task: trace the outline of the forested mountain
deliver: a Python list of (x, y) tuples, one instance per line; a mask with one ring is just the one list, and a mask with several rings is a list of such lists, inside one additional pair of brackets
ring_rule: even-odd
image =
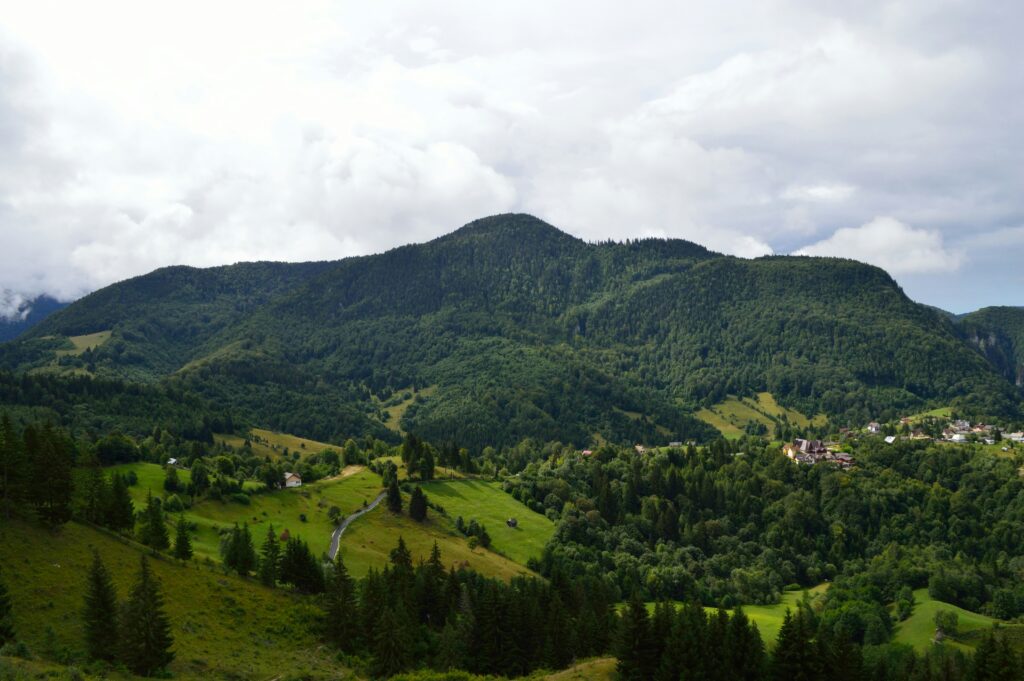
[(61, 357), (61, 367), (149, 383), (166, 381), (187, 388), (260, 424), (327, 440), (363, 433), (389, 439), (388, 418), (432, 441), (454, 440), (471, 448), (512, 443), (526, 437), (583, 444), (596, 440), (659, 443), (714, 435), (690, 414), (731, 394), (771, 391), (783, 403), (809, 413), (825, 412), (839, 422), (863, 422), (931, 404), (955, 405), (967, 414), (1018, 415), (1020, 397), (1004, 367), (976, 351), (953, 320), (909, 299), (883, 270), (847, 260), (785, 257), (745, 260), (719, 255), (686, 241), (649, 239), (619, 243), (586, 243), (528, 215), (503, 215), (478, 220), (442, 238), (373, 255), (326, 263), (252, 263), (210, 269), (168, 268), (97, 291), (44, 321), (16, 343), (0, 346), (0, 366), (15, 371), (51, 368), (63, 338), (112, 330), (107, 341), (80, 354)]
[(968, 341), (979, 349), (984, 356), (1010, 381), (1019, 387), (1024, 385), (1024, 307), (987, 307), (964, 316), (959, 323)]
[(18, 315), (12, 319), (0, 317), (0, 342), (12, 340), (53, 313), (63, 308), (67, 305), (49, 296), (43, 295), (19, 305)]

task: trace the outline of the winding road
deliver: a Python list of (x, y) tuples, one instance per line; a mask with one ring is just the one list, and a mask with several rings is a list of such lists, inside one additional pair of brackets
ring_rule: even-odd
[(341, 537), (351, 522), (366, 513), (373, 510), (386, 496), (386, 491), (382, 491), (374, 500), (365, 507), (357, 511), (346, 517), (333, 533), (331, 543), (328, 554), (330, 559), (334, 559), (338, 551)]

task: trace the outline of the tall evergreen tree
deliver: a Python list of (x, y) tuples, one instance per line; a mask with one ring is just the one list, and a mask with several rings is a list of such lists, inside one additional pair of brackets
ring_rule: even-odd
[(178, 559), (186, 561), (191, 559), (193, 555), (189, 524), (185, 519), (184, 515), (180, 514), (177, 520), (173, 556)]
[(6, 584), (3, 579), (2, 573), (0, 573), (0, 646), (7, 642), (15, 640), (15, 632), (13, 620), (13, 613), (12, 602)]
[(107, 527), (115, 531), (129, 531), (133, 528), (135, 521), (135, 511), (126, 480), (122, 475), (115, 473), (112, 477), (104, 521)]
[(12, 512), (19, 502), (25, 495), (26, 466), (22, 441), (15, 430), (9, 415), (5, 412), (0, 418), (0, 499), (5, 517), (10, 518)]
[(819, 679), (819, 660), (816, 649), (812, 642), (812, 636), (806, 616), (802, 609), (793, 614), (787, 609), (776, 643), (772, 658), (771, 669), (771, 677), (776, 681), (815, 681)]
[(71, 505), (73, 489), (72, 472), (74, 461), (73, 446), (67, 438), (56, 431), (52, 426), (47, 425), (39, 429), (28, 427), (25, 431), (25, 450), (28, 457), (31, 482), (29, 486), (29, 496), (41, 520), (52, 527), (66, 523), (71, 517)]
[(413, 519), (421, 522), (426, 519), (428, 511), (427, 500), (426, 496), (420, 487), (416, 486), (411, 495), (409, 503), (409, 516)]
[(623, 681), (641, 681), (652, 678), (657, 661), (654, 656), (655, 647), (651, 638), (650, 623), (646, 607), (638, 590), (629, 601), (621, 617), (614, 653), (618, 659), (617, 669)]
[(402, 672), (412, 664), (413, 641), (409, 635), (409, 629), (405, 621), (406, 617), (402, 603), (395, 606), (385, 607), (379, 615), (372, 648), (373, 658), (372, 670), (375, 676), (385, 678)]
[(266, 586), (275, 586), (280, 574), (281, 551), (279, 539), (276, 535), (273, 525), (269, 525), (268, 532), (265, 541), (261, 549), (261, 553), (259, 561), (258, 574), (260, 581)]
[(387, 504), (390, 511), (394, 513), (401, 513), (402, 509), (402, 503), (401, 492), (397, 480), (397, 475), (391, 479), (391, 480), (388, 486), (387, 493)]
[(120, 629), (121, 633), (121, 660), (135, 674), (147, 676), (167, 667), (174, 657), (170, 622), (163, 609), (163, 599), (157, 579), (152, 575), (147, 558), (142, 556), (138, 580), (132, 589), (122, 614)]
[(141, 516), (141, 522), (139, 530), (139, 540), (144, 544), (159, 551), (169, 548), (169, 538), (161, 502), (149, 492), (147, 496), (147, 502)]
[(335, 558), (327, 584), (325, 596), (326, 610), (326, 631), (328, 640), (344, 652), (351, 653), (355, 652), (358, 646), (358, 605), (353, 581), (349, 574), (339, 551)]
[(114, 661), (118, 652), (118, 608), (116, 592), (111, 577), (98, 552), (94, 550), (92, 563), (87, 576), (85, 606), (83, 616), (87, 653), (91, 659)]

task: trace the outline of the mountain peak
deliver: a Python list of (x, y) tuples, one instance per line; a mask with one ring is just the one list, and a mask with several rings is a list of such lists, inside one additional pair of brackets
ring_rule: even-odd
[(439, 242), (469, 238), (488, 237), (538, 240), (559, 240), (583, 243), (581, 240), (532, 215), (524, 213), (505, 213), (479, 218), (450, 233), (435, 240)]

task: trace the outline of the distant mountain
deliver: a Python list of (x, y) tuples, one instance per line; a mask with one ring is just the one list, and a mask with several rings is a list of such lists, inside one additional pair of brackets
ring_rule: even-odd
[(258, 423), (326, 440), (365, 433), (394, 438), (396, 423), (434, 441), (451, 439), (471, 447), (510, 444), (526, 437), (583, 444), (603, 441), (660, 443), (714, 435), (692, 412), (730, 395), (769, 390), (784, 404), (806, 413), (825, 412), (839, 421), (863, 422), (926, 406), (952, 404), (972, 413), (1018, 415), (1021, 396), (1001, 370), (972, 348), (955, 321), (909, 299), (884, 270), (848, 260), (778, 256), (747, 261), (721, 255), (685, 241), (648, 239), (621, 243), (586, 243), (528, 215), (502, 215), (478, 220), (438, 240), (330, 263), (253, 263), (208, 269), (167, 268), (99, 290), (44, 321), (19, 342), (0, 350), (0, 366), (21, 370), (53, 365), (56, 347), (46, 336), (76, 336), (111, 330), (111, 338), (98, 347), (62, 357), (60, 365), (143, 382), (170, 381), (196, 390), (217, 404), (229, 405)]
[(1024, 385), (1024, 307), (988, 307), (963, 316), (959, 321), (959, 325), (969, 343), (975, 346), (1002, 374), (1005, 378), (1019, 387)]
[(14, 339), (55, 312), (64, 308), (68, 305), (46, 295), (42, 295), (32, 300), (26, 301), (18, 305), (16, 315), (12, 318), (0, 317), (0, 343)]

